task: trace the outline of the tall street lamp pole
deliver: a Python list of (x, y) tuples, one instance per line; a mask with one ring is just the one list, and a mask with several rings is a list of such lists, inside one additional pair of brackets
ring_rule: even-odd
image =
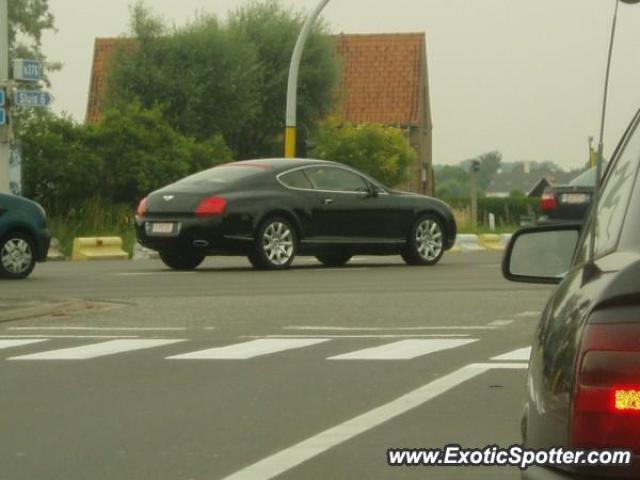
[[(9, 45), (8, 22), (8, 0), (0, 0), (0, 88), (5, 89), (5, 100), (8, 93), (9, 88)], [(10, 125), (4, 125), (0, 127), (0, 193), (10, 193), (10, 182), (9, 175), (10, 169), (9, 165), (10, 161)]]
[(321, 0), (319, 4), (305, 22), (301, 31), (294, 49), (290, 67), (288, 83), (286, 119), (285, 142), (285, 158), (295, 158), (296, 154), (297, 128), (297, 97), (299, 70), (303, 52), (307, 40), (310, 35), (317, 20), (323, 10), (330, 0)]

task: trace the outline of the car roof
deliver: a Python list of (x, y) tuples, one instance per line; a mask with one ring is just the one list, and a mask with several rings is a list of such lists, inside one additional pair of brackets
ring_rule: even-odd
[(271, 168), (278, 172), (289, 170), (295, 168), (307, 166), (322, 165), (332, 165), (339, 166), (342, 164), (321, 160), (296, 158), (292, 159), (282, 158), (270, 158), (268, 159), (259, 159), (236, 162), (234, 164), (245, 165), (249, 166), (253, 165), (264, 168)]

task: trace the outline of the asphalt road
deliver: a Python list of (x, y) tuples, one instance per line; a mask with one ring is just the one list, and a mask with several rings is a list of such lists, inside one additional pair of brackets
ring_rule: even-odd
[(38, 317), (0, 323), (0, 479), (106, 479), (158, 480), (219, 479), (424, 479), (518, 479), (520, 473), (513, 468), (388, 467), (386, 453), (388, 448), (437, 448), (454, 443), (469, 447), (518, 443), (528, 345), (550, 288), (511, 284), (501, 279), (498, 253), (448, 254), (435, 268), (407, 268), (396, 258), (357, 258), (350, 268), (328, 269), (303, 258), (288, 272), (253, 272), (243, 258), (212, 259), (195, 273), (168, 272), (159, 261), (44, 264), (25, 282), (0, 282), (0, 306), (49, 305)]

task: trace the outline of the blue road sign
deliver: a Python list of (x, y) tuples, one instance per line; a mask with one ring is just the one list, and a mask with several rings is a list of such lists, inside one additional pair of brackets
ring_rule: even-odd
[(42, 63), (36, 60), (16, 59), (14, 62), (14, 79), (23, 81), (36, 82), (42, 79), (43, 73)]
[(4, 89), (0, 89), (0, 107), (4, 107), (6, 104), (6, 90)]
[(15, 105), (19, 107), (48, 107), (53, 103), (54, 97), (48, 92), (25, 90), (17, 90), (15, 98)]
[(7, 113), (5, 108), (0, 108), (0, 126), (6, 125), (7, 123)]

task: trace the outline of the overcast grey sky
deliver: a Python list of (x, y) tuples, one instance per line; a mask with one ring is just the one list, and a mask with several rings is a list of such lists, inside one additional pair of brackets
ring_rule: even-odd
[[(332, 0), (324, 15), (335, 33), (426, 32), (427, 37), (434, 125), (434, 160), (436, 164), (453, 163), (496, 149), (502, 152), (506, 161), (531, 160), (552, 160), (567, 168), (581, 165), (587, 159), (587, 137), (598, 133), (606, 53), (614, 0), (383, 0)], [(84, 120), (95, 37), (118, 36), (126, 32), (130, 0), (50, 0), (50, 8), (56, 17), (59, 33), (45, 36), (44, 47), (50, 58), (64, 62), (63, 71), (52, 76), (55, 110), (70, 112), (77, 120)], [(609, 152), (640, 104), (640, 6), (621, 5), (619, 32), (614, 61), (606, 144)], [(245, 4), (247, 0), (148, 0), (147, 4), (170, 22), (181, 25), (198, 10), (224, 15), (231, 9)], [(319, 0), (282, 0), (293, 6), (311, 9)]]

